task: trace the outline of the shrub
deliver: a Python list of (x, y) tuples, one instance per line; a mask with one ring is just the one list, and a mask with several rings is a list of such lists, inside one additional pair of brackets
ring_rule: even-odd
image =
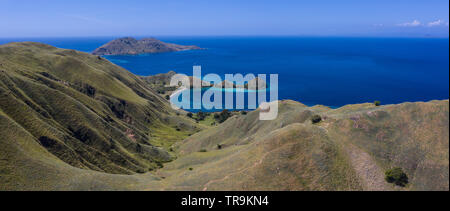
[(222, 145), (220, 144), (218, 144), (217, 147), (219, 150), (222, 149)]
[(193, 117), (193, 113), (189, 112), (188, 114), (187, 112), (187, 117), (192, 118)]
[(170, 100), (170, 96), (168, 95), (166, 95), (165, 98), (166, 100)]
[(243, 115), (247, 115), (247, 111), (241, 111), (242, 116)]
[(380, 106), (381, 104), (381, 102), (379, 101), (375, 101), (374, 104), (376, 106)]
[[(92, 86), (91, 85), (79, 82), (75, 82), (72, 86), (80, 92), (87, 95), (87, 96), (91, 97), (95, 97), (96, 92), (96, 88), (95, 88)], [(49, 78), (52, 77), (51, 75)]]
[(231, 117), (231, 113), (226, 109), (224, 110), (219, 114), (215, 114), (214, 117), (219, 123), (222, 123), (226, 121), (227, 119)]
[(205, 113), (200, 111), (200, 112), (197, 113), (197, 119), (198, 121), (202, 121), (206, 118), (206, 114)]
[(190, 171), (193, 171), (193, 168), (189, 168)]
[(206, 149), (202, 149), (198, 152), (207, 152), (207, 150)]
[(389, 183), (393, 183), (398, 186), (405, 187), (408, 183), (409, 182), (406, 173), (404, 173), (402, 169), (397, 167), (386, 171), (385, 174), (385, 180)]
[(321, 116), (317, 115), (314, 115), (311, 119), (312, 123), (315, 124), (320, 123), (322, 120)]
[(156, 161), (156, 166), (157, 164), (158, 168), (163, 168), (164, 166), (162, 162), (158, 161)]

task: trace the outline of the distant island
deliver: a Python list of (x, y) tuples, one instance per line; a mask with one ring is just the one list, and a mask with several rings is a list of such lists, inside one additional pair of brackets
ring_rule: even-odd
[(98, 48), (91, 53), (94, 55), (135, 55), (142, 54), (155, 53), (174, 52), (188, 50), (199, 50), (203, 48), (196, 46), (187, 46), (175, 44), (167, 43), (161, 41), (154, 38), (145, 38), (140, 40), (130, 37), (126, 37), (113, 40), (109, 42)]

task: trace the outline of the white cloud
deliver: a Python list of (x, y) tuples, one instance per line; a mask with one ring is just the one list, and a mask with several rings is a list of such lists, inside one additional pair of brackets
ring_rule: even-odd
[(427, 24), (429, 27), (439, 26), (443, 24), (446, 24), (441, 20), (436, 20), (438, 21), (434, 21)]
[(422, 23), (420, 21), (416, 20), (413, 21), (413, 22), (398, 24), (398, 26), (409, 27), (413, 27), (422, 26)]

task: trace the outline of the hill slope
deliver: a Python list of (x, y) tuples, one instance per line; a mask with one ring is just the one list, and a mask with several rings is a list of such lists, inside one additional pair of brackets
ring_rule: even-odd
[[(372, 104), (350, 105), (335, 110), (320, 106), (308, 107), (293, 101), (280, 101), (280, 114), (275, 121), (258, 121), (259, 111), (251, 112), (247, 115), (235, 116), (216, 128), (198, 133), (179, 144), (180, 158), (158, 171), (160, 175), (166, 177), (166, 189), (197, 190), (449, 190), (449, 107), (448, 100), (423, 103), (408, 103), (376, 107)], [(384, 181), (384, 171), (393, 167), (402, 167), (409, 177), (410, 184), (404, 188), (396, 187)], [(309, 119), (315, 114), (321, 115), (325, 121), (315, 125)], [(193, 171), (185, 171), (192, 166)]]
[(11, 157), (5, 150), (7, 141), (14, 141), (14, 137), (22, 133), (27, 134), (25, 139), (32, 140), (63, 161), (75, 167), (103, 172), (122, 174), (131, 174), (137, 172), (144, 172), (158, 168), (161, 164), (172, 160), (173, 156), (167, 150), (153, 146), (149, 142), (155, 137), (152, 133), (152, 128), (167, 127), (175, 133), (192, 133), (198, 130), (192, 127), (184, 127), (182, 131), (176, 131), (175, 126), (168, 126), (176, 121), (170, 119), (175, 118), (167, 102), (152, 91), (145, 82), (127, 71), (101, 58), (72, 50), (58, 49), (50, 46), (37, 43), (14, 43), (0, 46), (0, 111), (3, 118), (9, 121), (2, 121), (3, 127), (8, 127), (8, 123), (14, 123), (17, 127), (17, 134), (5, 129), (0, 131), (3, 137), (7, 135), (12, 139), (2, 139), (1, 147), (3, 160)]

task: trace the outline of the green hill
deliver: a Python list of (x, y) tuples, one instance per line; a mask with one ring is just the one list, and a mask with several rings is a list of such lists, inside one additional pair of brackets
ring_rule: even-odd
[[(58, 49), (50, 46), (37, 43), (13, 43), (0, 46), (0, 109), (2, 117), (18, 126), (19, 133), (25, 133), (42, 147), (63, 161), (75, 167), (109, 173), (128, 174), (147, 171), (158, 168), (162, 163), (170, 161), (174, 158), (168, 151), (150, 144), (154, 138), (151, 130), (158, 130), (162, 127), (180, 136), (181, 139), (198, 130), (186, 120), (174, 121), (175, 116), (167, 102), (152, 91), (147, 84), (136, 76), (102, 58), (71, 50)], [(7, 130), (1, 130), (0, 134), (4, 136), (9, 135), (11, 139), (3, 139), (2, 146), (8, 141), (18, 141), (13, 138), (20, 135)], [(175, 129), (177, 122), (181, 123), (185, 122), (182, 132)], [(10, 158), (2, 152), (2, 157)], [(7, 123), (2, 120), (2, 125)]]
[[(372, 104), (351, 105), (332, 110), (322, 106), (308, 107), (293, 101), (281, 101), (279, 117), (273, 121), (259, 121), (259, 111), (253, 111), (246, 115), (235, 116), (216, 128), (201, 132), (185, 140), (178, 145), (181, 157), (157, 172), (166, 178), (166, 189), (195, 190), (448, 190), (449, 154), (449, 104), (447, 100), (422, 103), (407, 103), (377, 107)], [(400, 167), (407, 173), (410, 183), (404, 188), (394, 186), (384, 181), (384, 171), (394, 167)], [(312, 124), (311, 117), (317, 114), (324, 120), (318, 124)], [(191, 166), (194, 171), (186, 171)]]
[[(152, 84), (111, 63), (103, 58), (71, 50), (60, 49), (37, 43), (14, 43), (0, 46), (0, 190), (445, 190), (449, 191), (449, 100), (380, 106), (370, 104), (350, 105), (337, 109), (332, 109), (322, 106), (308, 107), (295, 101), (279, 101), (279, 117), (272, 121), (259, 121), (259, 109), (245, 114), (236, 113), (221, 125), (211, 127), (196, 123), (185, 115), (172, 110), (164, 98), (154, 91)], [(404, 188), (385, 182), (384, 172), (395, 167), (401, 167), (410, 180)], [(323, 120), (313, 125), (311, 118), (318, 114)]]

